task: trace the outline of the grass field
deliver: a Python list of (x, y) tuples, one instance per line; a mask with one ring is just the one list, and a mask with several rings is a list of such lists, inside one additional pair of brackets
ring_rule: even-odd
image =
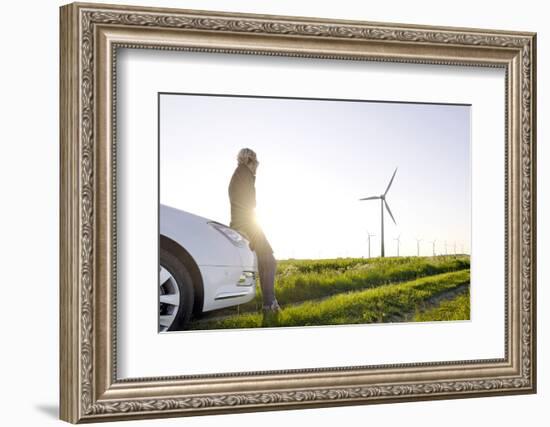
[(470, 294), (469, 289), (452, 299), (441, 302), (438, 306), (422, 312), (417, 312), (414, 317), (414, 321), (420, 322), (425, 321), (441, 321), (464, 320), (470, 320)]
[(191, 322), (190, 329), (213, 329), (324, 325), (412, 321), (469, 320), (469, 299), (470, 265), (469, 256), (439, 256), (435, 257), (404, 257), (368, 259), (354, 258), (316, 260), (283, 260), (278, 262), (275, 286), (277, 298), (283, 309), (277, 316), (264, 317), (261, 312), (261, 295), (259, 287), (255, 300), (241, 306), (212, 313)]

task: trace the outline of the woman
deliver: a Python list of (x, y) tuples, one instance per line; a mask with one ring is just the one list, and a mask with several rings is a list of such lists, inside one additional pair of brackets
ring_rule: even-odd
[(255, 184), (256, 172), (259, 162), (255, 152), (248, 148), (244, 148), (239, 151), (237, 158), (238, 165), (233, 174), (228, 189), (231, 207), (231, 218), (230, 227), (239, 231), (249, 240), (251, 249), (255, 251), (257, 256), (260, 284), (262, 291), (264, 314), (281, 310), (275, 296), (274, 286), (276, 266), (276, 261), (273, 255), (273, 250), (266, 237), (255, 218), (256, 197)]

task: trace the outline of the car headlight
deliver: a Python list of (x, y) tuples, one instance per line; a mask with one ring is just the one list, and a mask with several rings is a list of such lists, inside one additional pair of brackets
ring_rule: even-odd
[(247, 241), (240, 233), (222, 224), (215, 222), (208, 222), (208, 224), (218, 231), (223, 235), (233, 244), (238, 247), (244, 247)]

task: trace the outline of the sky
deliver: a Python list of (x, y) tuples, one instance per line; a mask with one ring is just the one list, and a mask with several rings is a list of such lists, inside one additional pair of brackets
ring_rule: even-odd
[(421, 256), (432, 255), (435, 246), (435, 254), (456, 253), (470, 253), (471, 204), (470, 129), (470, 105), (454, 105), (335, 100), (293, 99), (179, 94), (161, 94), (159, 100), (160, 203), (190, 212), (226, 224), (230, 223), (229, 182), (237, 163), (236, 157), (240, 148), (247, 147), (256, 151), (260, 163), (256, 175), (257, 218), (273, 248), (276, 259), (302, 258), (367, 257), (369, 253), (367, 234), (375, 234), (371, 237), (370, 256), (380, 256), (381, 209), (379, 200), (358, 201), (365, 197), (379, 195), (384, 192), (395, 169), (397, 173), (386, 198), (397, 224), (384, 212), (385, 256), (397, 256), (397, 239), (400, 235), (399, 252), (400, 256), (417, 255), (417, 239), (421, 239), (419, 246)]

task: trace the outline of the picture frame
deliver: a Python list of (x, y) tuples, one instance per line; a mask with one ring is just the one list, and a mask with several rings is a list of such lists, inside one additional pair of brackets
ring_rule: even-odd
[[(172, 9), (75, 3), (60, 8), (60, 419), (76, 423), (273, 410), (536, 393), (536, 33), (440, 27)], [(499, 177), (505, 189), (503, 242), (504, 286), (503, 358), (349, 365), (234, 372), (130, 378), (119, 379), (118, 345), (123, 339), (117, 332), (117, 256), (121, 256), (117, 238), (118, 213), (117, 208), (117, 169), (121, 162), (117, 148), (117, 84), (121, 83), (116, 71), (117, 55), (121, 49), (298, 58), (418, 65), (439, 65), (451, 67), (486, 67), (503, 69), (506, 81), (501, 94), (504, 99), (504, 176)]]

